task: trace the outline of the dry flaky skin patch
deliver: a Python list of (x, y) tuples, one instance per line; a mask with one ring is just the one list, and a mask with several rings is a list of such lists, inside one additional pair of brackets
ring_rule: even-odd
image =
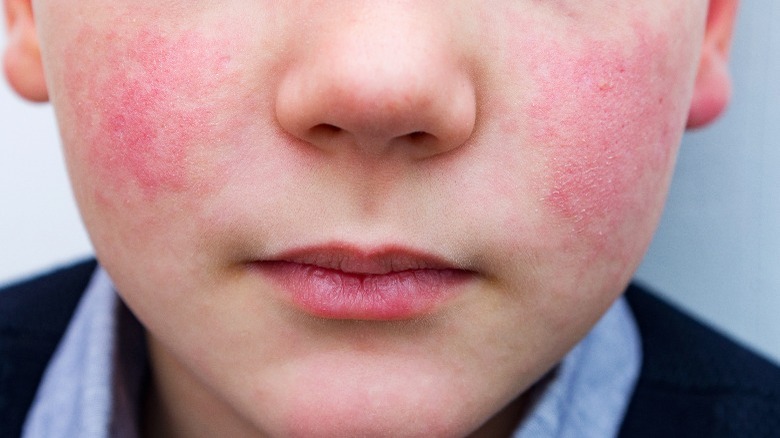
[(685, 60), (697, 55), (669, 35), (659, 32), (654, 21), (687, 14), (671, 11), (649, 15), (644, 14), (641, 6), (613, 3), (607, 5), (616, 10), (616, 27), (595, 31), (600, 16), (576, 6), (568, 7), (553, 1), (545, 14), (568, 17), (565, 21), (553, 20), (546, 26), (546, 15), (528, 16), (519, 10), (499, 18), (524, 31), (506, 35), (497, 45), (510, 48), (497, 54), (504, 59), (507, 78), (528, 83), (528, 94), (507, 96), (502, 102), (518, 119), (502, 118), (501, 127), (526, 138), (517, 153), (534, 162), (531, 196), (536, 196), (548, 221), (546, 230), (566, 230), (558, 244), (560, 250), (581, 254), (585, 271), (599, 265), (606, 267), (623, 281), (638, 261), (638, 256), (649, 240), (636, 234), (636, 230), (651, 230), (657, 221), (671, 173), (672, 165), (685, 124), (685, 106), (692, 90), (693, 71)]
[[(217, 176), (198, 164), (204, 154), (214, 154), (220, 148), (229, 147), (230, 135), (236, 124), (225, 121), (222, 112), (235, 104), (218, 92), (226, 82), (237, 80), (226, 46), (230, 44), (228, 39), (215, 40), (191, 30), (172, 35), (160, 29), (143, 28), (129, 37), (112, 36), (106, 44), (106, 56), (98, 62), (115, 63), (114, 69), (91, 69), (99, 74), (88, 74), (90, 65), (67, 72), (67, 92), (73, 105), (92, 106), (92, 111), (75, 110), (78, 136), (88, 149), (87, 156), (93, 168), (100, 172), (99, 179), (111, 192), (140, 193), (147, 199), (153, 199), (162, 194), (202, 189), (204, 182)], [(95, 37), (87, 26), (80, 34), (79, 40), (88, 42)], [(76, 59), (85, 59), (77, 48), (68, 55)]]
[(562, 215), (573, 220), (575, 231), (603, 235), (615, 225), (608, 222), (614, 211), (644, 208), (634, 194), (643, 189), (645, 175), (658, 175), (668, 165), (682, 129), (682, 120), (670, 120), (670, 114), (677, 114), (675, 100), (665, 98), (674, 85), (662, 80), (668, 76), (654, 61), (662, 58), (666, 45), (662, 38), (653, 36), (639, 27), (636, 36), (636, 49), (628, 56), (605, 41), (587, 41), (580, 57), (572, 59), (556, 56), (561, 51), (554, 44), (542, 47), (550, 55), (547, 63), (535, 66), (533, 74), (539, 87), (539, 95), (531, 104), (530, 116), (534, 120), (533, 138), (550, 148), (549, 173), (553, 180), (545, 200)]

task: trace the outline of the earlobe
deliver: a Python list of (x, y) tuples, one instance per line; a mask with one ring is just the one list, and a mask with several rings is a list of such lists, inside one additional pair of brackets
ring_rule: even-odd
[(39, 46), (33, 16), (31, 0), (4, 0), (8, 33), (8, 41), (3, 60), (4, 71), (10, 85), (19, 95), (29, 100), (37, 102), (43, 102), (48, 100), (48, 91), (45, 81)]
[(731, 78), (728, 66), (729, 54), (737, 8), (739, 0), (710, 0), (705, 34), (698, 71), (694, 87), (694, 91), (687, 123), (688, 128), (696, 128), (704, 126), (715, 120), (724, 110), (731, 98)]

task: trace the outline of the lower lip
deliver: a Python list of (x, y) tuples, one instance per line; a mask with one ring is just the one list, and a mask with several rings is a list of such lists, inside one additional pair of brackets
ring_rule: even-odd
[(471, 276), (470, 272), (453, 269), (418, 269), (382, 274), (356, 274), (304, 264), (288, 262), (262, 262), (254, 265), (291, 295), (293, 304), (305, 312), (318, 317), (330, 319), (375, 320), (396, 320), (411, 319), (429, 314), (442, 302), (456, 295), (457, 291)]

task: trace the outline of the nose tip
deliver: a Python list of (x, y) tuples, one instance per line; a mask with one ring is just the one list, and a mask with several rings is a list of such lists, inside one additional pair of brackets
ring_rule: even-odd
[(475, 121), (475, 96), (464, 81), (448, 78), (449, 84), (438, 78), (421, 78), (415, 72), (383, 78), (376, 75), (361, 75), (352, 70), (338, 77), (315, 76), (315, 80), (293, 79), (284, 84), (277, 105), (277, 116), (281, 125), (295, 136), (317, 147), (332, 151), (337, 148), (354, 148), (367, 152), (381, 154), (390, 149), (403, 149), (418, 157), (438, 154), (459, 146), (470, 137)]
[(353, 151), (375, 155), (400, 152), (416, 158), (425, 158), (454, 149), (466, 142), (474, 130), (476, 115), (476, 93), (468, 71), (457, 56), (457, 50), (448, 39), (430, 29), (410, 28), (397, 25), (380, 27), (367, 23), (357, 28), (346, 28), (339, 32), (325, 32), (332, 37), (315, 40), (314, 46), (301, 51), (286, 71), (277, 91), (276, 113), (279, 124), (292, 135), (316, 147), (330, 152)]

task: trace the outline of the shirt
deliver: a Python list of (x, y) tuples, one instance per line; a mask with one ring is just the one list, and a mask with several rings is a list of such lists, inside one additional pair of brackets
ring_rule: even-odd
[[(138, 438), (137, 410), (147, 363), (145, 351), (143, 328), (119, 299), (106, 272), (98, 267), (75, 312), (73, 317), (44, 374), (23, 429), (23, 438), (87, 437), (92, 438), (114, 437), (125, 438)], [(608, 437), (617, 435), (641, 367), (641, 345), (635, 322), (626, 302), (620, 297), (581, 342), (577, 344), (551, 373), (531, 409), (515, 431), (514, 438), (549, 437)]]

